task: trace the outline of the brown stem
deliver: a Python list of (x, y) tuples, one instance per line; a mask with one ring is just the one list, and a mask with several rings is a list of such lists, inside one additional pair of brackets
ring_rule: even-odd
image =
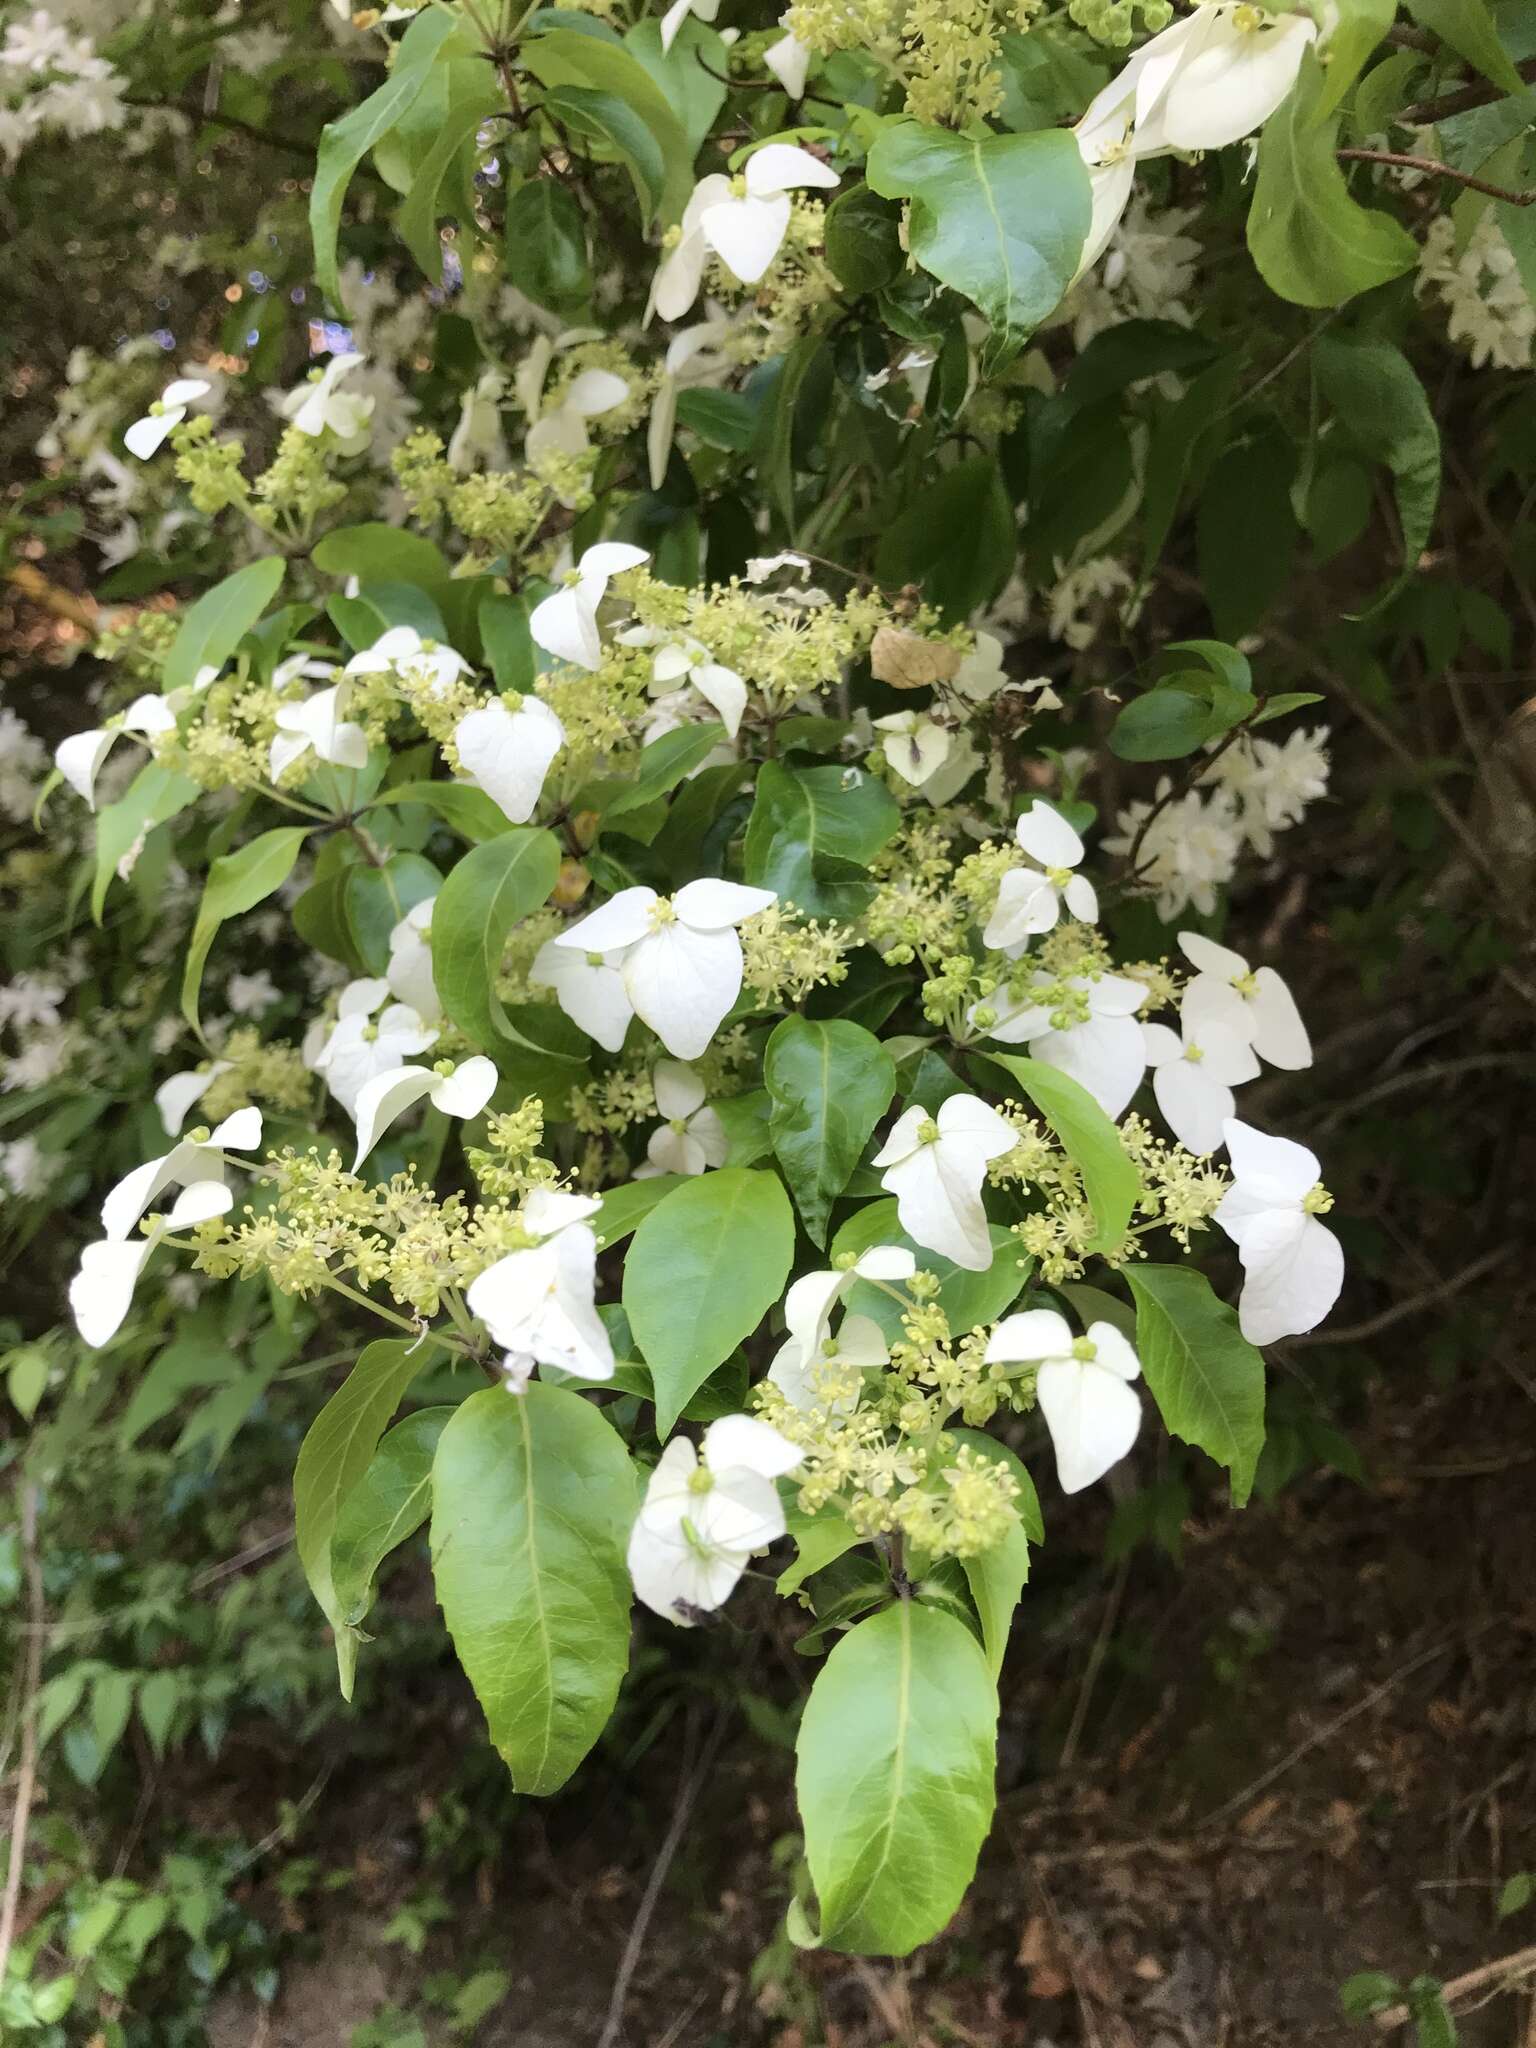
[(15, 1804), (11, 1821), (8, 1871), (0, 1914), (0, 1982), (4, 1977), (15, 1936), (29, 1822), (36, 1781), (37, 1741), (36, 1710), (44, 1648), (44, 1593), (37, 1537), (38, 1488), (29, 1479), (19, 1478), (21, 1545), (27, 1591), (29, 1623), (21, 1714), (21, 1751)]
[[(1489, 1987), (1512, 1988), (1517, 1981), (1536, 1973), (1536, 1944), (1504, 1956), (1445, 1982), (1440, 1987), (1441, 1998), (1448, 2005), (1469, 1994)], [(1409, 2023), (1413, 2015), (1408, 2005), (1398, 2005), (1376, 2014), (1374, 2024), (1381, 2031), (1392, 2031)]]
[[(1395, 125), (1429, 126), (1460, 113), (1492, 102), (1507, 96), (1504, 88), (1491, 84), (1477, 84), (1463, 87), (1438, 97), (1412, 104), (1400, 110), (1392, 118)], [(1528, 58), (1515, 66), (1524, 83), (1536, 82), (1536, 58)]]
[(1438, 160), (1413, 154), (1365, 148), (1349, 147), (1336, 150), (1334, 155), (1341, 160), (1369, 162), (1405, 168), (1452, 179), (1470, 189), (1513, 205), (1523, 207), (1536, 203), (1536, 187), (1521, 191), (1495, 185)]

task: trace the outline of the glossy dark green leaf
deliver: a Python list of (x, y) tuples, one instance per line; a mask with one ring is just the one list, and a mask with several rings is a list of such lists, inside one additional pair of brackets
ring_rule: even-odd
[(745, 879), (754, 886), (769, 887), (810, 917), (852, 918), (860, 914), (870, 899), (867, 865), (896, 832), (900, 821), (899, 805), (884, 784), (858, 768), (833, 765), (803, 769), (768, 760), (760, 770), (744, 848)]
[(825, 1246), (832, 1204), (841, 1193), (896, 1089), (896, 1069), (891, 1055), (872, 1033), (846, 1020), (816, 1020), (791, 1015), (774, 1028), (763, 1054), (763, 1078), (772, 1102), (770, 1129), (772, 1144), (808, 1234), (819, 1245)]
[(580, 315), (589, 302), (593, 283), (588, 248), (586, 221), (578, 201), (564, 184), (552, 175), (531, 178), (510, 195), (505, 214), (505, 261), (508, 280), (537, 304), (565, 319)]
[(492, 1053), (509, 1041), (526, 1045), (531, 1042), (512, 1024), (495, 988), (505, 944), (513, 927), (547, 902), (558, 877), (561, 857), (558, 840), (541, 828), (516, 827), (473, 849), (449, 872), (434, 907), (432, 941), (434, 982), (446, 1013), (478, 1047)]

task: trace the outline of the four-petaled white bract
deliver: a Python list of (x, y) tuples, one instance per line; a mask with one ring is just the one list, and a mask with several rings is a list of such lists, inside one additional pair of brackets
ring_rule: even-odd
[(720, 0), (674, 0), (661, 17), (660, 30), (661, 47), (664, 53), (670, 51), (673, 41), (690, 14), (707, 23), (714, 22), (719, 12)]
[(344, 454), (357, 454), (367, 443), (375, 402), (372, 397), (348, 393), (339, 388), (346, 377), (366, 360), (362, 354), (350, 352), (333, 356), (320, 373), (284, 395), (278, 408), (284, 417), (290, 420), (295, 430), (309, 438), (317, 438), (329, 431), (336, 437)]
[[(788, 1335), (776, 1354), (768, 1375), (797, 1407), (815, 1406), (815, 1370), (828, 1356), (832, 1315), (849, 1289), (862, 1279), (886, 1283), (909, 1280), (916, 1270), (916, 1256), (904, 1246), (873, 1245), (847, 1266), (813, 1271), (796, 1281), (785, 1296), (784, 1313)], [(842, 1364), (863, 1368), (881, 1364), (889, 1356), (880, 1327), (866, 1316), (846, 1315), (840, 1327), (835, 1354)]]
[(985, 1351), (989, 1363), (1037, 1364), (1036, 1399), (1051, 1436), (1062, 1490), (1074, 1494), (1093, 1483), (1131, 1450), (1141, 1425), (1141, 1403), (1131, 1384), (1140, 1374), (1140, 1364), (1132, 1345), (1109, 1321), (1090, 1323), (1085, 1338), (1075, 1339), (1065, 1319), (1053, 1310), (1030, 1310), (1005, 1318), (994, 1331)]
[(425, 677), (434, 696), (439, 696), (455, 679), (471, 670), (469, 662), (449, 646), (424, 638), (415, 628), (403, 625), (389, 628), (367, 648), (358, 651), (346, 664), (346, 675), (364, 675), (396, 672)]
[(467, 1120), (480, 1114), (494, 1093), (499, 1076), (492, 1060), (476, 1054), (445, 1073), (407, 1065), (375, 1075), (359, 1089), (355, 1109), (358, 1142), (352, 1170), (355, 1174), (385, 1131), (414, 1104), (426, 1097), (443, 1114)]
[(131, 1171), (114, 1186), (102, 1204), (101, 1221), (108, 1239), (126, 1240), (160, 1194), (168, 1187), (204, 1181), (223, 1182), (225, 1151), (250, 1151), (261, 1143), (263, 1120), (259, 1108), (247, 1107), (233, 1113), (204, 1136), (184, 1138), (165, 1155), (159, 1155)]
[(269, 746), (269, 773), (276, 782), (291, 765), (312, 749), (321, 762), (354, 770), (367, 766), (368, 742), (364, 728), (342, 716), (349, 687), (345, 679), (299, 703), (281, 706), (274, 716), (278, 729)]
[[(971, 1021), (975, 1024), (978, 1011), (989, 1011), (995, 1020), (985, 1034), (1004, 1044), (1029, 1044), (1031, 1056), (1068, 1074), (1091, 1093), (1110, 1118), (1118, 1119), (1139, 1086), (1147, 1065), (1145, 1034), (1136, 1014), (1146, 997), (1146, 987), (1128, 977), (1106, 974), (1068, 978), (1069, 991), (1087, 1007), (1086, 1018), (1052, 1007), (1049, 1002), (1032, 1001), (1028, 994), (1016, 999), (1001, 991), (971, 1009)], [(1031, 983), (1041, 989), (1054, 986), (1049, 975), (1036, 974)]]
[(1317, 1156), (1299, 1143), (1263, 1133), (1234, 1118), (1223, 1127), (1235, 1183), (1214, 1212), (1214, 1219), (1236, 1244), (1245, 1276), (1239, 1303), (1239, 1326), (1249, 1342), (1260, 1346), (1312, 1330), (1329, 1312), (1340, 1293), (1344, 1271), (1343, 1252), (1335, 1235), (1318, 1219), (1317, 1204), (1325, 1204)]
[(565, 740), (565, 729), (555, 712), (540, 698), (531, 694), (497, 699), (465, 715), (456, 726), (454, 735), (463, 781), (484, 791), (515, 825), (530, 819), (541, 795), (549, 768)]
[(653, 1068), (653, 1085), (658, 1113), (667, 1120), (649, 1135), (646, 1163), (636, 1173), (636, 1179), (669, 1172), (693, 1176), (724, 1165), (729, 1153), (729, 1141), (716, 1111), (705, 1103), (704, 1084), (694, 1069), (681, 1062), (662, 1060)]
[(55, 763), (62, 777), (78, 792), (94, 812), (96, 780), (118, 736), (123, 733), (146, 736), (176, 730), (176, 717), (164, 698), (147, 692), (134, 700), (120, 716), (107, 725), (73, 734), (60, 743), (55, 752)]
[(389, 938), (390, 953), (385, 976), (390, 991), (399, 1001), (415, 1011), (425, 1026), (439, 1025), (444, 1012), (435, 985), (430, 935), (436, 896), (420, 900), (392, 927)]
[(167, 386), (151, 412), (131, 424), (124, 432), (124, 444), (130, 454), (146, 460), (155, 453), (175, 426), (184, 420), (191, 405), (209, 393), (211, 385), (201, 379), (176, 379)]
[(610, 1380), (615, 1368), (611, 1342), (594, 1305), (597, 1245), (589, 1220), (601, 1206), (596, 1199), (538, 1187), (525, 1200), (518, 1221), (533, 1243), (496, 1261), (472, 1282), (465, 1296), (469, 1307), (508, 1354), (509, 1382), (515, 1391), (526, 1381), (529, 1360), (590, 1380)]
[(1181, 1016), (1198, 1027), (1218, 1023), (1247, 1041), (1260, 1058), (1281, 1069), (1297, 1072), (1313, 1064), (1309, 1035), (1289, 988), (1274, 969), (1264, 965), (1253, 971), (1241, 955), (1195, 932), (1180, 932), (1177, 943), (1197, 971), (1187, 984), (1181, 1000)]
[(653, 697), (687, 686), (697, 691), (720, 717), (730, 739), (736, 738), (747, 703), (747, 685), (738, 673), (712, 660), (701, 643), (685, 635), (670, 635), (657, 628), (635, 626), (616, 636), (622, 645), (656, 648), (650, 688)]
[(612, 578), (649, 560), (648, 552), (625, 542), (601, 542), (585, 550), (568, 583), (537, 604), (530, 617), (530, 631), (535, 642), (557, 658), (589, 670), (597, 669), (602, 659), (602, 647), (596, 614)]
[(558, 937), (545, 941), (532, 962), (529, 979), (535, 986), (552, 988), (561, 1011), (607, 1051), (618, 1052), (623, 1046), (628, 1026), (635, 1013), (621, 971), (624, 948), (603, 952), (587, 948), (582, 935), (591, 919), (583, 919)]
[(168, 1213), (155, 1219), (149, 1234), (137, 1239), (112, 1236), (84, 1247), (80, 1265), (67, 1291), (72, 1313), (82, 1341), (99, 1349), (115, 1335), (129, 1311), (138, 1277), (154, 1248), (170, 1231), (199, 1224), (227, 1211), (233, 1199), (232, 1191), (220, 1180), (199, 1180), (184, 1186)]
[(711, 173), (697, 184), (685, 208), (678, 241), (658, 270), (652, 293), (654, 310), (669, 321), (683, 317), (696, 300), (711, 250), (741, 283), (754, 284), (764, 275), (781, 246), (792, 215), (791, 190), (809, 187), (835, 188), (840, 176), (808, 151), (791, 144), (770, 142), (752, 153), (739, 182), (721, 173)]
[(1082, 922), (1094, 923), (1098, 915), (1097, 895), (1089, 878), (1075, 872), (1086, 852), (1079, 833), (1049, 804), (1039, 798), (1017, 821), (1015, 836), (1020, 848), (1039, 864), (1039, 869), (1012, 869), (1003, 876), (996, 904), (982, 937), (989, 948), (1021, 950), (1032, 936), (1050, 931), (1058, 922), (1062, 906)]
[(901, 1115), (872, 1163), (883, 1168), (882, 1185), (896, 1197), (903, 1230), (919, 1244), (970, 1270), (986, 1270), (992, 1262), (992, 1246), (980, 1193), (988, 1163), (1014, 1149), (1019, 1135), (999, 1113), (976, 1096), (958, 1094), (947, 1097), (935, 1116), (916, 1104)]
[(785, 1515), (774, 1480), (793, 1471), (802, 1459), (800, 1450), (764, 1420), (734, 1414), (711, 1423), (703, 1434), (702, 1459), (689, 1439), (676, 1436), (668, 1443), (652, 1475), (629, 1541), (628, 1563), (637, 1596), (653, 1611), (682, 1626), (692, 1625), (699, 1613), (716, 1610), (730, 1595), (753, 1554), (785, 1534)]
[(938, 724), (926, 713), (909, 710), (889, 714), (873, 721), (874, 728), (887, 736), (882, 743), (886, 760), (894, 771), (913, 786), (920, 787), (929, 782), (949, 758), (954, 738), (949, 729)]
[(1153, 1071), (1153, 1088), (1160, 1110), (1179, 1143), (1196, 1156), (1208, 1156), (1223, 1146), (1223, 1123), (1234, 1115), (1233, 1087), (1257, 1077), (1260, 1065), (1248, 1041), (1221, 1022), (1194, 1023), (1185, 1007), (1180, 1034), (1162, 1024), (1143, 1024), (1146, 1058)]
[(665, 899), (648, 886), (625, 889), (553, 943), (559, 947), (603, 955), (620, 954), (619, 969), (631, 1007), (677, 1059), (690, 1060), (702, 1055), (741, 991), (743, 954), (735, 926), (778, 901), (775, 891), (701, 877)]
[(380, 1011), (391, 989), (383, 978), (364, 978), (350, 982), (339, 996), (337, 1021), (311, 1064), (323, 1075), (332, 1094), (355, 1120), (359, 1095), (366, 1082), (402, 1066), (435, 1044), (439, 1035), (416, 1011), (404, 1003), (389, 1003)]

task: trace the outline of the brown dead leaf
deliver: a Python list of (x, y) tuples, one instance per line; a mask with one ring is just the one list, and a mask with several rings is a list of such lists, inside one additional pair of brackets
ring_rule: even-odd
[(591, 885), (591, 877), (584, 865), (572, 858), (562, 861), (552, 899), (555, 904), (562, 908), (574, 907), (584, 897)]
[(876, 632), (870, 650), (871, 670), (875, 678), (899, 689), (919, 689), (952, 678), (959, 667), (962, 658), (958, 649), (908, 630), (886, 625)]
[(1244, 1814), (1238, 1824), (1239, 1831), (1245, 1835), (1251, 1836), (1259, 1832), (1274, 1816), (1281, 1804), (1279, 1796), (1272, 1795), (1258, 1802)]

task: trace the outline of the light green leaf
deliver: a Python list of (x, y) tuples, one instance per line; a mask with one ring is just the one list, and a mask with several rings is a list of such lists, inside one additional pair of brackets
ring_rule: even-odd
[(412, 1379), (436, 1361), (440, 1348), (428, 1342), (386, 1339), (367, 1345), (348, 1378), (322, 1409), (300, 1447), (294, 1478), (296, 1547), (310, 1587), (334, 1631), (342, 1695), (350, 1699), (356, 1663), (357, 1635), (347, 1624), (334, 1584), (332, 1544), (343, 1502), (367, 1471), (379, 1441)]
[(447, 781), (415, 781), (391, 786), (382, 791), (376, 801), (379, 806), (422, 804), (467, 841), (477, 844), (503, 836), (513, 828), (504, 813), (485, 792), (462, 783)]
[(214, 861), (210, 867), (185, 963), (181, 993), (181, 1012), (201, 1038), (199, 999), (202, 977), (209, 951), (220, 926), (230, 918), (244, 913), (274, 893), (290, 875), (311, 827), (275, 827), (237, 850)]
[(332, 1576), (337, 1604), (349, 1624), (360, 1623), (373, 1601), (375, 1576), (384, 1559), (426, 1522), (431, 1506), (431, 1474), (438, 1441), (454, 1408), (442, 1406), (419, 1410), (386, 1432), (363, 1475), (342, 1500), (331, 1545)]
[(437, 1592), (456, 1651), (486, 1716), (492, 1741), (507, 1763), (518, 1792), (551, 1793), (567, 1781), (607, 1722), (627, 1663), (631, 1590), (624, 1554), (637, 1503), (634, 1471), (622, 1441), (596, 1407), (576, 1393), (534, 1382), (516, 1400), (495, 1387), (470, 1397), (455, 1411), (439, 1442), (433, 1475), (432, 1556)]
[(1246, 1504), (1264, 1441), (1265, 1372), (1261, 1354), (1241, 1336), (1235, 1311), (1217, 1299), (1204, 1275), (1194, 1268), (1135, 1263), (1124, 1272), (1137, 1304), (1137, 1350), (1146, 1380), (1169, 1432), (1202, 1449), (1230, 1471), (1232, 1504)]
[(91, 886), (91, 915), (99, 925), (118, 864), (142, 837), (186, 808), (203, 794), (202, 786), (159, 761), (147, 761), (115, 804), (108, 804), (96, 814), (96, 874)]
[(92, 1731), (98, 1748), (104, 1758), (110, 1754), (121, 1737), (131, 1714), (136, 1681), (136, 1673), (115, 1668), (101, 1671), (93, 1683), (91, 1705)]
[(1257, 177), (1247, 228), (1248, 247), (1261, 276), (1280, 297), (1303, 306), (1327, 308), (1387, 282), (1415, 266), (1418, 246), (1392, 215), (1362, 207), (1352, 197), (1335, 157), (1340, 115), (1321, 112), (1323, 72), (1311, 51), (1305, 55), (1297, 87), (1264, 127), (1259, 145)]
[(866, 872), (869, 863), (892, 837), (900, 824), (900, 807), (885, 785), (862, 770), (834, 765), (805, 769), (767, 760), (761, 767), (745, 838), (744, 875), (750, 885), (774, 888), (783, 902), (792, 903), (807, 916), (851, 918), (861, 914), (873, 893)]
[[(979, 1272), (959, 1267), (940, 1254), (921, 1246), (901, 1229), (894, 1197), (865, 1203), (836, 1233), (830, 1251), (834, 1261), (848, 1254), (858, 1255), (875, 1245), (893, 1245), (914, 1251), (919, 1269), (934, 1273), (941, 1283), (938, 1300), (955, 1335), (994, 1321), (1017, 1297), (1024, 1284), (1030, 1262), (1022, 1257), (1017, 1239), (1001, 1225), (988, 1226), (993, 1254), (989, 1268)], [(846, 1295), (847, 1312), (867, 1316), (879, 1324), (889, 1343), (900, 1338), (902, 1307), (896, 1298), (862, 1279)]]
[(726, 1168), (685, 1180), (640, 1223), (625, 1260), (622, 1299), (637, 1344), (653, 1375), (659, 1436), (666, 1437), (696, 1389), (757, 1327), (781, 1296), (794, 1253), (794, 1220), (784, 1189), (773, 1174), (748, 1169)]
[(1117, 1129), (1091, 1095), (1075, 1079), (1044, 1063), (1026, 1057), (995, 1054), (985, 1056), (1013, 1077), (1050, 1126), (1082, 1175), (1086, 1195), (1093, 1211), (1096, 1231), (1087, 1249), (1100, 1252), (1118, 1247), (1133, 1215), (1140, 1183)]
[(183, 1689), (183, 1678), (176, 1669), (160, 1669), (144, 1675), (138, 1687), (137, 1703), (139, 1716), (156, 1757), (163, 1757)]
[(867, 181), (881, 196), (909, 198), (908, 246), (915, 261), (945, 284), (969, 297), (990, 322), (992, 334), (983, 362), (984, 375), (1004, 365), (1060, 303), (1074, 276), (1091, 220), (1089, 177), (1073, 136), (1056, 130), (1011, 135), (957, 134), (911, 122), (884, 129), (869, 152)]
[(997, 1694), (985, 1657), (968, 1628), (954, 1615), (906, 1599), (860, 1623), (838, 1642), (812, 1687), (797, 1741), (797, 1793), (810, 1869), (820, 1904), (820, 1944), (842, 1952), (901, 1956), (938, 1934), (959, 1906), (993, 1815)]
[(362, 585), (400, 584), (425, 590), (441, 608), (453, 584), (450, 565), (435, 545), (423, 536), (379, 522), (367, 522), (330, 531), (310, 551), (314, 567), (341, 581), (357, 577)]
[(666, 182), (666, 165), (661, 145), (635, 110), (613, 94), (576, 84), (552, 89), (545, 98), (545, 110), (570, 131), (598, 145), (597, 156), (615, 158), (625, 165), (634, 187), (644, 225), (648, 230), (663, 200)]
[(1485, 0), (1408, 0), (1408, 11), (1420, 26), (1429, 30), (1506, 93), (1521, 93), (1525, 88), (1525, 80), (1501, 42), (1492, 13)]
[[(428, 278), (436, 285), (442, 279), (442, 243), (438, 230), (439, 195), (451, 167), (487, 116), (502, 106), (501, 89), (492, 67), (480, 58), (465, 58), (446, 64), (448, 105), (432, 145), (417, 169), (408, 194), (395, 216), (395, 228)], [(455, 211), (451, 204), (442, 210)]]
[(686, 16), (666, 52), (661, 47), (661, 19), (654, 17), (638, 21), (624, 36), (624, 46), (656, 84), (684, 130), (690, 159), (696, 156), (713, 126), (727, 94), (724, 78), (729, 68), (729, 52), (718, 32), (695, 15)]
[(621, 818), (651, 804), (677, 786), (726, 738), (725, 729), (718, 721), (707, 721), (668, 732), (646, 745), (639, 754), (634, 777), (627, 779), (614, 777), (589, 785), (579, 794), (573, 809), (597, 811), (607, 821)]
[(252, 562), (214, 585), (187, 610), (167, 655), (161, 684), (165, 694), (191, 685), (204, 667), (220, 668), (227, 661), (247, 632), (255, 625), (277, 593), (284, 579), (285, 565), (281, 557), (271, 556)]
[(863, 1540), (838, 1508), (830, 1507), (810, 1516), (799, 1509), (794, 1499), (797, 1489), (792, 1482), (786, 1487), (789, 1497), (785, 1504), (786, 1530), (797, 1546), (797, 1557), (780, 1574), (775, 1582), (777, 1593), (786, 1597), (796, 1592), (806, 1580)]
[(1319, 387), (1332, 406), (1340, 429), (1364, 454), (1390, 468), (1403, 540), (1403, 562), (1399, 573), (1369, 607), (1374, 611), (1394, 597), (1413, 575), (1432, 532), (1441, 484), (1441, 452), (1438, 428), (1420, 380), (1406, 358), (1389, 342), (1369, 336), (1339, 337), (1323, 335), (1314, 346), (1314, 365)]
[(315, 277), (333, 304), (342, 310), (337, 260), (337, 240), (343, 204), (351, 178), (367, 152), (396, 127), (417, 100), (444, 45), (458, 28), (457, 18), (446, 9), (428, 6), (416, 17), (402, 39), (388, 78), (375, 92), (339, 120), (327, 124), (321, 134), (310, 199), (309, 217), (314, 251)]
[(523, 57), (528, 69), (547, 87), (578, 86), (612, 95), (628, 108), (655, 140), (665, 169), (660, 211), (664, 224), (679, 218), (693, 185), (693, 152), (683, 127), (645, 67), (623, 46), (559, 27), (524, 44)]
[(874, 1035), (853, 1022), (790, 1016), (775, 1028), (764, 1051), (763, 1078), (773, 1102), (770, 1118), (771, 1141), (809, 1236), (824, 1247), (832, 1204), (841, 1193), (896, 1089), (895, 1061)]
[(407, 852), (392, 854), (379, 865), (360, 860), (346, 868), (340, 904), (352, 945), (370, 976), (384, 976), (390, 962), (390, 933), (410, 909), (440, 893), (443, 879), (437, 868), (420, 854)]
[(591, 1221), (602, 1247), (610, 1247), (632, 1234), (657, 1205), (688, 1177), (675, 1174), (660, 1174), (641, 1180), (628, 1182), (608, 1190), (602, 1195), (600, 1211)]
[(1328, 58), (1319, 112), (1325, 116), (1339, 107), (1367, 61), (1394, 22), (1397, 10), (1396, 0), (1340, 0), (1328, 40)]
[(561, 848), (552, 834), (540, 828), (513, 828), (473, 849), (453, 867), (444, 883), (433, 912), (433, 975), (445, 1012), (475, 1044), (490, 1053), (509, 1042), (530, 1043), (512, 1025), (494, 987), (511, 929), (548, 901), (559, 874)]

